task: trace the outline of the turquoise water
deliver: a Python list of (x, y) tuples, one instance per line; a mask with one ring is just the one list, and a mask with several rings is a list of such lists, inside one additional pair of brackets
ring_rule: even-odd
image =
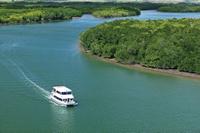
[[(106, 21), (110, 21), (114, 19), (98, 19), (89, 15), (85, 15), (79, 19), (55, 23), (26, 25), (0, 26), (0, 132), (4, 133), (17, 132), (21, 133), (25, 132), (49, 132), (86, 133), (130, 133), (134, 132), (138, 133), (161, 132), (182, 132), (180, 133), (200, 132), (200, 81), (190, 79), (143, 72), (128, 69), (102, 62), (82, 54), (79, 49), (79, 34), (83, 31), (91, 27)], [(72, 108), (66, 108), (58, 106), (49, 101), (48, 97), (51, 87), (57, 85), (65, 85), (72, 89), (79, 103), (78, 107)], [(141, 16), (130, 18), (143, 19), (158, 19), (190, 17), (195, 18), (200, 18), (200, 13), (162, 13), (154, 11), (143, 11)]]

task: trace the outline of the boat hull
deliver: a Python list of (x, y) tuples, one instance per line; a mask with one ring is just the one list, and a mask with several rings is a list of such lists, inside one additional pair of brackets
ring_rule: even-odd
[(61, 106), (66, 106), (64, 107), (70, 106), (74, 106), (78, 105), (78, 103), (74, 101), (68, 102), (61, 101), (53, 97), (53, 95), (50, 95), (49, 98), (50, 99), (54, 102)]

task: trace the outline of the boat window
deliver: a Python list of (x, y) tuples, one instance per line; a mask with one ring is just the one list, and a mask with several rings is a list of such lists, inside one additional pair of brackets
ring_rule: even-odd
[(55, 98), (61, 101), (64, 101), (62, 99), (56, 96), (54, 96)]
[(68, 93), (66, 92), (62, 92), (63, 95), (66, 95)]
[(57, 91), (55, 91), (59, 94), (61, 94), (61, 92)]
[(71, 94), (71, 92), (62, 92), (63, 95)]
[(69, 99), (63, 99), (63, 101), (64, 101), (67, 102), (65, 101), (69, 102)]
[(56, 90), (53, 91), (59, 94), (65, 95), (70, 94), (72, 94), (72, 92), (60, 92)]

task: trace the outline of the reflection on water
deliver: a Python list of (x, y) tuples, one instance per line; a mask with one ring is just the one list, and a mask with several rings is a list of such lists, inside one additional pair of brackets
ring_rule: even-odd
[[(52, 120), (55, 124), (53, 128), (53, 132), (69, 132), (69, 133), (73, 130), (74, 126), (74, 109), (76, 108), (68, 107), (62, 107), (56, 104), (57, 103), (52, 103), (51, 105), (50, 103), (51, 112)], [(65, 127), (67, 128), (64, 128)]]

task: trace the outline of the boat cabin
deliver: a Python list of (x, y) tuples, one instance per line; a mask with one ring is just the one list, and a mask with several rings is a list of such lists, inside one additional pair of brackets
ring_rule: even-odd
[(51, 99), (52, 99), (58, 103), (64, 105), (77, 105), (77, 103), (74, 99), (74, 97), (72, 93), (72, 90), (64, 86), (54, 86), (52, 91), (51, 93), (51, 97), (50, 95)]
[(55, 86), (54, 88), (53, 86), (53, 91), (56, 93), (63, 95), (72, 94), (72, 93), (71, 89), (68, 88), (64, 86)]

